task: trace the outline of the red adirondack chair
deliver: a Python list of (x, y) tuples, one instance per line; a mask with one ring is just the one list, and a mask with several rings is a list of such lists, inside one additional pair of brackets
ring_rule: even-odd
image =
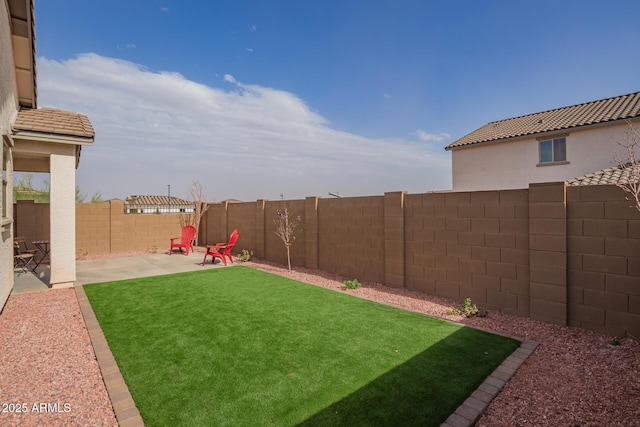
[(215, 257), (221, 259), (224, 265), (227, 266), (226, 257), (233, 263), (231, 252), (232, 249), (236, 243), (239, 236), (239, 232), (236, 228), (231, 234), (229, 241), (226, 243), (219, 243), (215, 245), (208, 245), (203, 261), (203, 267), (206, 262), (207, 256), (212, 256), (212, 265), (215, 261)]
[[(189, 252), (192, 247), (192, 241), (194, 240), (196, 233), (196, 229), (193, 225), (188, 225), (182, 228), (181, 237), (171, 238), (170, 255), (172, 254), (174, 249), (177, 248), (182, 252), (182, 248), (184, 248), (188, 257)], [(179, 239), (179, 242), (176, 241)]]

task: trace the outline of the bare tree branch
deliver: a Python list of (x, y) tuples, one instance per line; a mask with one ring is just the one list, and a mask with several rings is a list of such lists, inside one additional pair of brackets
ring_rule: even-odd
[(296, 215), (295, 210), (291, 209), (289, 205), (283, 200), (283, 195), (281, 195), (281, 207), (276, 210), (276, 218), (274, 222), (276, 228), (274, 232), (282, 241), (286, 248), (287, 253), (288, 268), (291, 272), (290, 249), (297, 236), (302, 232), (302, 228), (298, 228), (302, 220), (300, 215)]
[(623, 158), (616, 156), (615, 160), (622, 172), (621, 179), (615, 184), (626, 193), (626, 198), (634, 204), (636, 209), (640, 210), (640, 161), (639, 157), (640, 149), (640, 132), (633, 125), (630, 121), (627, 121), (628, 127), (626, 134), (625, 141), (619, 143), (624, 150), (624, 154)]
[[(180, 214), (179, 219), (181, 228), (187, 225), (193, 225), (198, 231), (201, 219), (201, 218), (207, 210), (209, 205), (206, 199), (206, 191), (204, 187), (198, 179), (193, 179), (188, 191), (189, 202), (193, 203), (194, 208), (194, 212), (184, 213)], [(198, 233), (196, 233), (195, 240), (197, 247), (198, 241)]]

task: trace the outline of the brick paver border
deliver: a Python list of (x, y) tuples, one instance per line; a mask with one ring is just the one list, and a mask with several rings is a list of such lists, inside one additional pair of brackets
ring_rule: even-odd
[(440, 427), (472, 427), (484, 412), (490, 403), (498, 394), (504, 386), (538, 346), (537, 342), (529, 340), (523, 340), (518, 348), (497, 368), (493, 372), (476, 390), (474, 393), (461, 404), (453, 414), (452, 413)]

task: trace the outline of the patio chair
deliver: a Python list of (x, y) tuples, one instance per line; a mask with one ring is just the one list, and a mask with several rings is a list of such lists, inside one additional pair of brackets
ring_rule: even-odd
[[(35, 257), (36, 253), (37, 255), (38, 249), (30, 249), (28, 248), (27, 243), (25, 237), (14, 237), (14, 245), (17, 243), (22, 254), (28, 253), (33, 254)], [(22, 248), (20, 248), (20, 245), (22, 245)]]
[(20, 248), (19, 242), (14, 240), (14, 269), (20, 268), (21, 272), (27, 273), (28, 271), (35, 272), (36, 265), (35, 264), (35, 253), (25, 252)]
[(203, 261), (202, 265), (204, 266), (206, 262), (207, 256), (212, 256), (212, 264), (215, 263), (215, 259), (217, 258), (221, 259), (224, 265), (227, 266), (226, 257), (233, 263), (231, 252), (232, 249), (236, 243), (239, 236), (239, 232), (236, 228), (231, 234), (228, 243), (218, 243), (215, 245), (208, 245)]
[(180, 237), (171, 238), (170, 251), (170, 255), (172, 254), (174, 249), (178, 248), (182, 254), (182, 249), (184, 248), (188, 257), (189, 252), (192, 247), (192, 243), (195, 237), (196, 233), (196, 229), (193, 225), (188, 225), (182, 228), (182, 232)]

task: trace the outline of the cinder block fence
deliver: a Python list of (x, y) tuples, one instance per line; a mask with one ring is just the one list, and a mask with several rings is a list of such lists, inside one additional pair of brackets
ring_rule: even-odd
[[(593, 186), (571, 187), (561, 183), (531, 184), (528, 189), (474, 192), (449, 192), (414, 194), (393, 192), (378, 196), (323, 199), (311, 196), (301, 200), (211, 204), (202, 221), (199, 232), (200, 244), (211, 244), (226, 241), (231, 231), (237, 227), (241, 234), (236, 249), (251, 249), (258, 258), (286, 265), (286, 250), (273, 230), (277, 210), (283, 202), (299, 216), (302, 230), (292, 247), (292, 264), (325, 271), (343, 276), (460, 300), (470, 297), (476, 304), (487, 308), (556, 324), (576, 326), (612, 335), (640, 337), (640, 213), (626, 200), (622, 190), (614, 186)], [(113, 253), (168, 248), (169, 237), (179, 235), (178, 214), (125, 215), (121, 200), (106, 203), (77, 205), (77, 249), (88, 254)], [(46, 208), (22, 202), (17, 204), (16, 233), (35, 239), (46, 238), (47, 227), (42, 224)]]

